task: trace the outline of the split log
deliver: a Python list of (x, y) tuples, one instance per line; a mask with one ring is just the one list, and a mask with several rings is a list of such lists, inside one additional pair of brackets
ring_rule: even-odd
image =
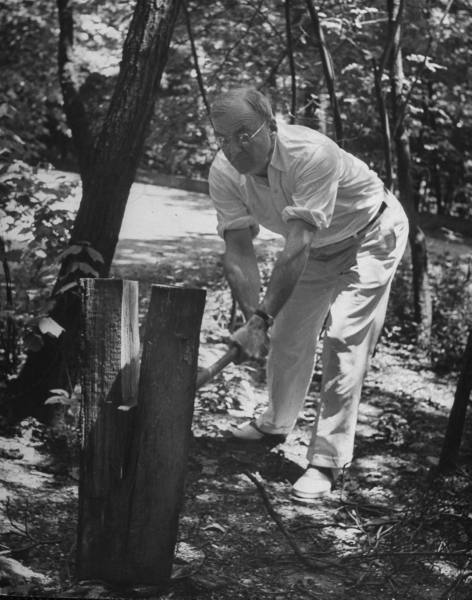
[(131, 283), (114, 280), (84, 280), (83, 352), (84, 410), (83, 455), (79, 496), (80, 507), (77, 570), (78, 579), (97, 579), (124, 586), (149, 585), (164, 589), (169, 581), (177, 536), (178, 518), (183, 499), (184, 482), (191, 431), (197, 368), (199, 334), (205, 299), (204, 290), (152, 285), (151, 302), (146, 322), (138, 394), (135, 402), (137, 319), (137, 293)]

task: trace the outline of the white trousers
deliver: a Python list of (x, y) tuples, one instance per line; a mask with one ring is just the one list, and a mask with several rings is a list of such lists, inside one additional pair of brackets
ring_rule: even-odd
[(267, 375), (269, 402), (267, 409), (257, 418), (257, 425), (265, 432), (286, 434), (291, 431), (302, 408), (314, 370), (316, 346), (324, 324), (320, 404), (307, 456), (310, 464), (341, 469), (352, 461), (356, 423), (361, 390), (366, 371), (384, 322), (392, 279), (406, 247), (408, 236), (408, 220), (398, 200), (387, 191), (385, 199), (387, 207), (377, 220), (360, 235), (326, 247), (312, 250), (305, 269), (294, 291), (274, 322), (271, 334), (271, 347), (267, 363)]

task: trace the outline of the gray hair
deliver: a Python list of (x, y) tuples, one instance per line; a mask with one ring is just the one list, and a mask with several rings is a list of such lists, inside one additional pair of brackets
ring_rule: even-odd
[(274, 118), (272, 108), (270, 102), (266, 96), (254, 88), (248, 87), (239, 87), (227, 91), (217, 96), (212, 103), (210, 112), (212, 117), (220, 116), (226, 113), (235, 102), (242, 101), (248, 105), (265, 120), (271, 120)]

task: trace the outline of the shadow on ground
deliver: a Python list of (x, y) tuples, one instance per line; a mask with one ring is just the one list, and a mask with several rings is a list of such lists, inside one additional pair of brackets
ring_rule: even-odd
[[(303, 456), (309, 440), (311, 423), (302, 417), (288, 440), (273, 450), (227, 441), (224, 433), (229, 424), (240, 420), (223, 414), (212, 415), (215, 434), (197, 434), (193, 440), (184, 514), (182, 520), (182, 538), (186, 544), (204, 549), (205, 560), (194, 579), (195, 589), (213, 598), (274, 598), (282, 589), (288, 598), (346, 598), (347, 594), (356, 599), (400, 598), (404, 600), (430, 600), (449, 597), (459, 599), (469, 598), (460, 566), (465, 564), (472, 537), (472, 522), (468, 516), (468, 495), (472, 491), (471, 480), (467, 473), (445, 480), (431, 480), (431, 465), (437, 456), (447, 419), (441, 406), (430, 399), (420, 401), (412, 395), (384, 391), (380, 385), (366, 385), (356, 448), (356, 458), (351, 468), (345, 472), (332, 496), (308, 506), (294, 504), (289, 497), (290, 486), (302, 472)], [(310, 415), (316, 404), (316, 383), (304, 413)], [(257, 476), (266, 498), (249, 477)], [(454, 585), (454, 595), (443, 596)], [(334, 566), (325, 566), (327, 560), (337, 562)], [(451, 495), (456, 499), (452, 508)]]

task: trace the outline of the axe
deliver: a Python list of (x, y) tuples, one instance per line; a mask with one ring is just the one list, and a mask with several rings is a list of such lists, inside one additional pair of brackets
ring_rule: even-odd
[(196, 389), (198, 389), (204, 385), (214, 377), (228, 365), (232, 362), (237, 358), (240, 351), (238, 347), (233, 344), (218, 360), (209, 367), (202, 370), (198, 373), (196, 383)]

